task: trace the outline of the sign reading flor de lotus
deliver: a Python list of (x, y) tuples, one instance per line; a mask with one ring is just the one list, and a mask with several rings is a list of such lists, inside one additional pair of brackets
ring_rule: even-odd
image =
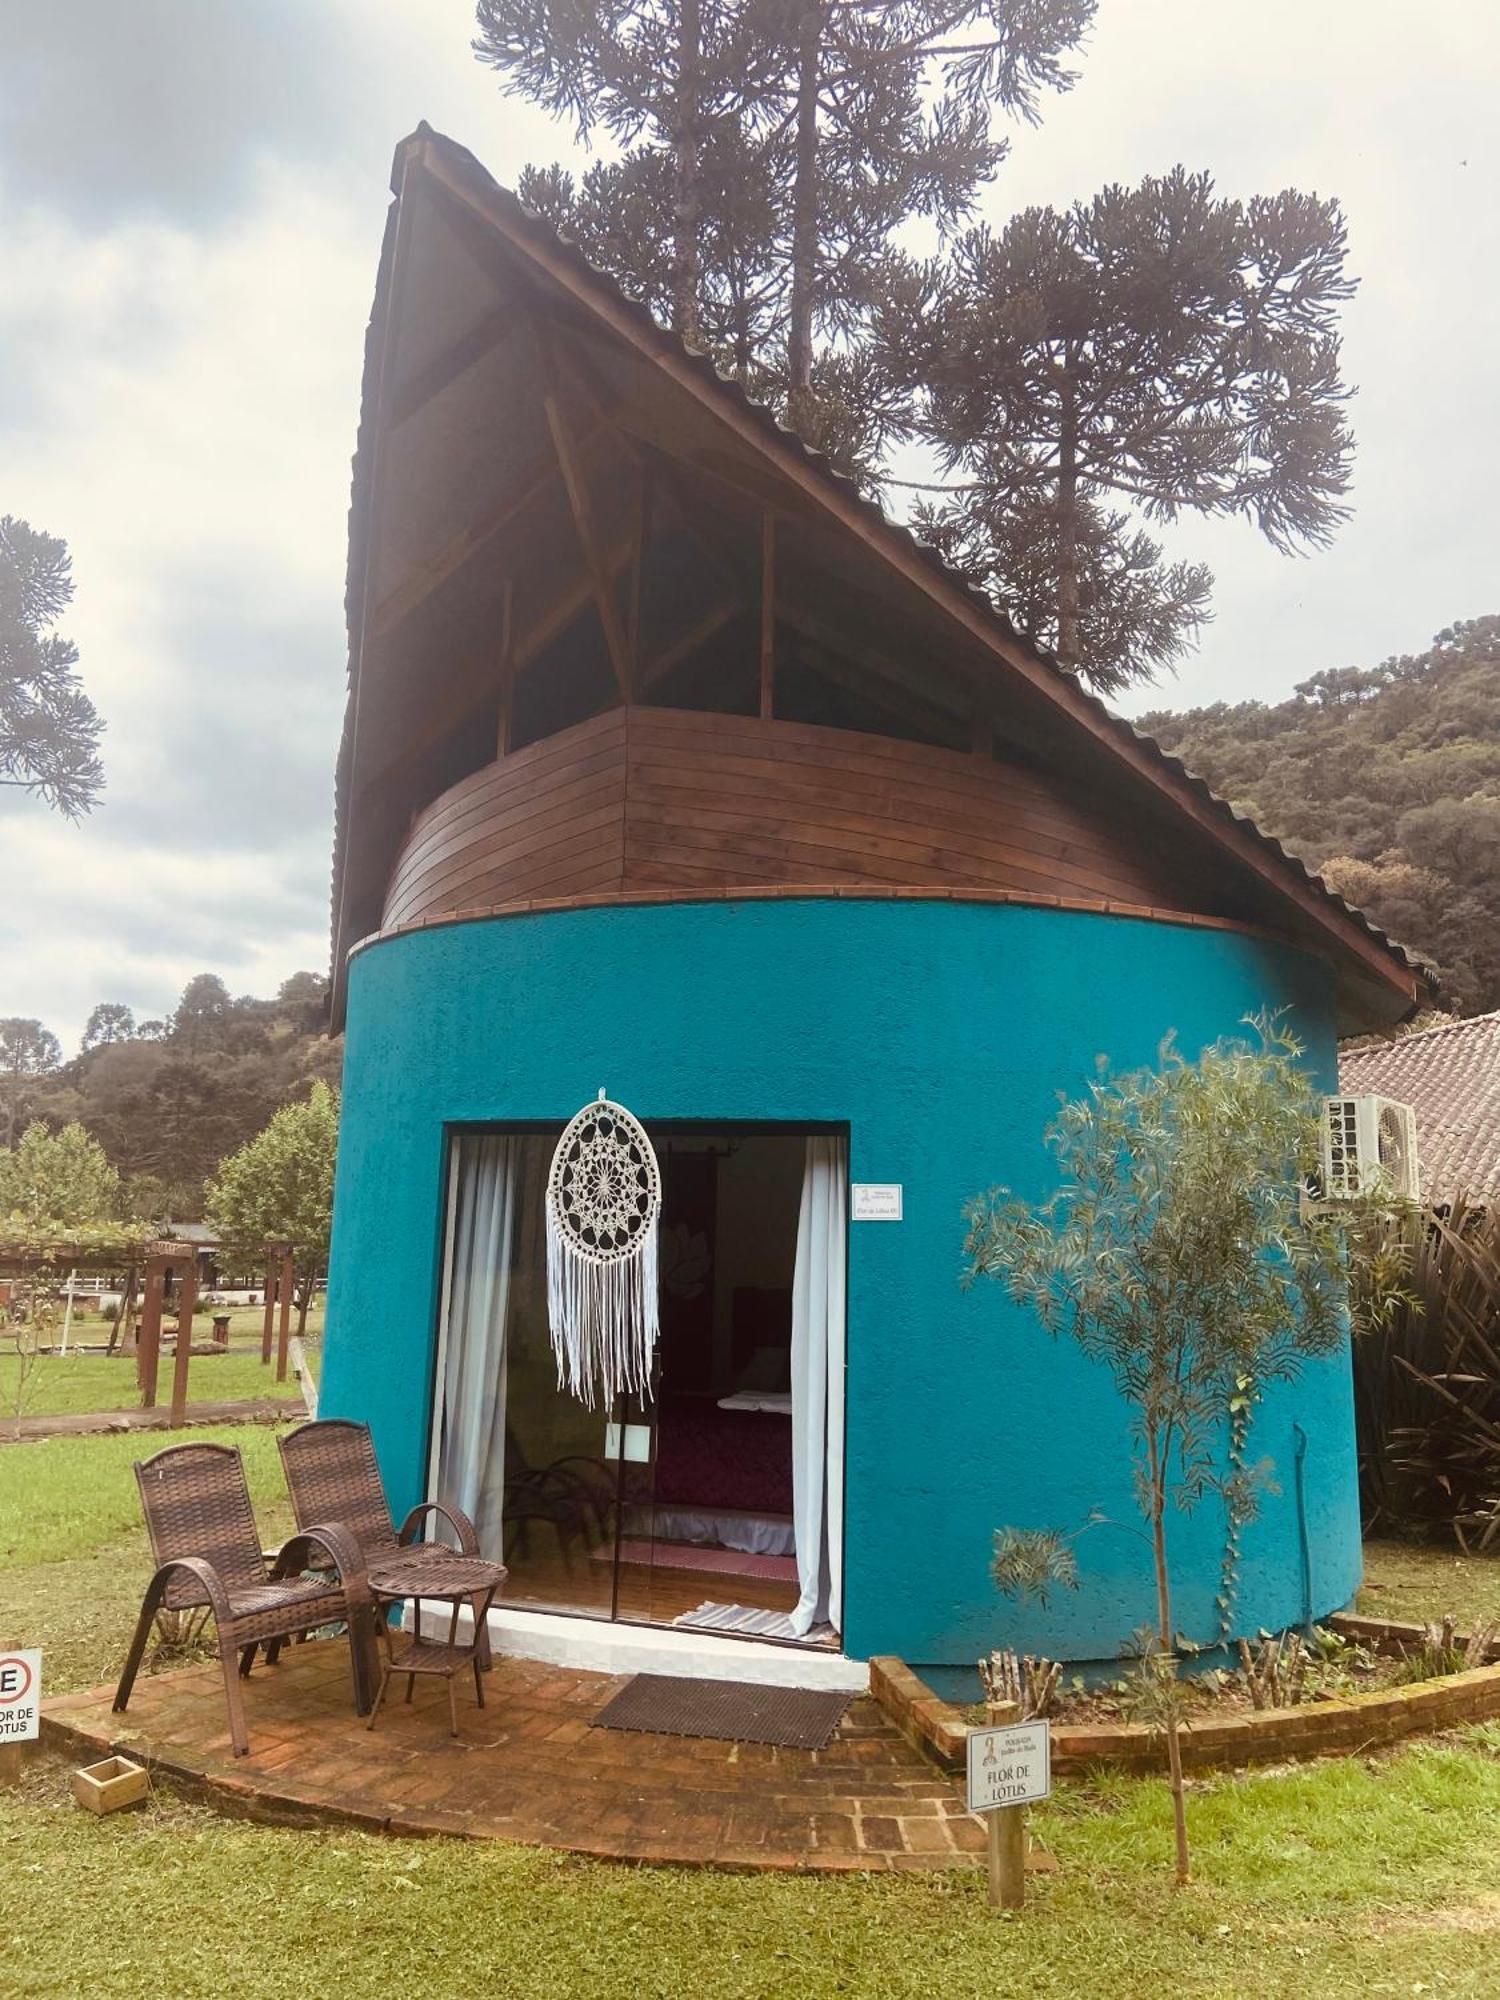
[(851, 1188), (851, 1219), (855, 1221), (881, 1221), (900, 1222), (903, 1218), (903, 1188), (901, 1184), (868, 1184), (852, 1183)]
[(38, 1738), (42, 1656), (39, 1649), (0, 1652), (0, 1744), (33, 1740)]
[(984, 1812), (1041, 1801), (1050, 1794), (1050, 1725), (1044, 1721), (969, 1730), (967, 1742), (967, 1801), (970, 1812)]

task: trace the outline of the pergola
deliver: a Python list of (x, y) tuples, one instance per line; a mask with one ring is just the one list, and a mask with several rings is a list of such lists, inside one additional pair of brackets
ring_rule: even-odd
[[(134, 1297), (138, 1272), (142, 1277), (141, 1321), (136, 1344), (136, 1368), (142, 1408), (154, 1409), (158, 1404), (162, 1323), (169, 1283), (176, 1274), (178, 1331), (174, 1348), (169, 1423), (173, 1429), (185, 1425), (193, 1320), (198, 1298), (201, 1245), (111, 1226), (51, 1236), (5, 1230), (0, 1224), (0, 1275), (32, 1279), (65, 1268), (76, 1273), (109, 1275), (126, 1270), (126, 1309)], [(285, 1381), (289, 1364), (294, 1245), (265, 1245), (262, 1260), (267, 1271), (261, 1361), (269, 1366), (275, 1345), (277, 1382)]]

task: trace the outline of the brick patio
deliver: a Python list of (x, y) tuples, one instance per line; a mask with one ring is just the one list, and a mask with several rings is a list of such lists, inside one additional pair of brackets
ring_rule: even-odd
[(142, 1678), (123, 1717), (111, 1713), (112, 1687), (59, 1698), (45, 1704), (43, 1739), (78, 1763), (118, 1751), (148, 1759), (157, 1772), (225, 1809), (286, 1823), (338, 1822), (402, 1834), (447, 1834), (535, 1843), (605, 1858), (742, 1868), (849, 1870), (927, 1869), (978, 1865), (984, 1830), (964, 1809), (958, 1786), (915, 1752), (870, 1698), (857, 1698), (832, 1742), (821, 1753), (595, 1729), (589, 1723), (624, 1681), (514, 1658), (498, 1658), (486, 1682), (486, 1708), (460, 1698), (460, 1738), (450, 1739), (443, 1690), (419, 1687), (414, 1706), (393, 1702), (370, 1733), (350, 1708), (346, 1648), (329, 1640), (289, 1649), (274, 1670), (258, 1665), (246, 1688), (251, 1754), (231, 1756), (218, 1663)]

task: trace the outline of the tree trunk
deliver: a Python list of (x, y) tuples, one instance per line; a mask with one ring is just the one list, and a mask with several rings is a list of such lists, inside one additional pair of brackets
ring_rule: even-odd
[(813, 311), (818, 259), (818, 107), (824, 8), (810, 5), (800, 18), (799, 33), (795, 164), (792, 211), (792, 237), (788, 337), (789, 414), (794, 427), (804, 428), (812, 415)]
[[(1163, 1654), (1175, 1655), (1175, 1648), (1164, 1525), (1165, 1505), (1165, 1469), (1153, 1438), (1150, 1454), (1152, 1508), (1151, 1525), (1158, 1608), (1158, 1641)], [(1170, 1786), (1172, 1795), (1176, 1857), (1176, 1880), (1179, 1886), (1187, 1885), (1191, 1878), (1178, 1715), (1175, 1700), (1168, 1711), (1166, 1723)]]
[(1058, 576), (1058, 660), (1071, 671), (1077, 672), (1080, 658), (1078, 618), (1077, 463), (1076, 394), (1071, 353), (1063, 362), (1058, 484), (1059, 571)]
[(701, 0), (681, 0), (678, 84), (673, 148), (674, 160), (673, 244), (671, 283), (673, 327), (684, 339), (696, 346), (700, 337), (698, 302), (700, 253), (701, 199), (700, 174)]

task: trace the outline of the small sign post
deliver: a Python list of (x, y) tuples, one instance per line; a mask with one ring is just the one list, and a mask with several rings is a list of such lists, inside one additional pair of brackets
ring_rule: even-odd
[(38, 1738), (39, 1730), (41, 1671), (41, 1651), (36, 1649), (11, 1649), (0, 1647), (0, 1786), (12, 1786), (20, 1781), (21, 1743)]
[(1025, 1903), (1025, 1805), (1045, 1799), (1050, 1793), (1050, 1726), (1044, 1721), (1018, 1723), (1002, 1721), (1008, 1704), (990, 1704), (987, 1727), (970, 1730), (967, 1741), (967, 1801), (970, 1812), (987, 1814), (989, 1897), (992, 1908), (1020, 1909)]

